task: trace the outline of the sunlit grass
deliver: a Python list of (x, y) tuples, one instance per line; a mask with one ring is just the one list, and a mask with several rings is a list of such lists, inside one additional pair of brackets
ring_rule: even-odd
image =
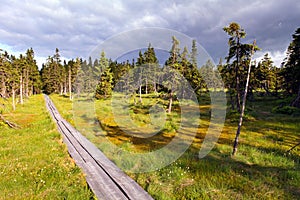
[(93, 193), (89, 189), (81, 170), (76, 166), (74, 162), (69, 156), (66, 147), (62, 142), (61, 136), (58, 132), (55, 125), (46, 110), (45, 103), (42, 95), (30, 97), (23, 105), (18, 105), (15, 112), (8, 113), (4, 112), (5, 117), (21, 126), (21, 128), (16, 130), (8, 127), (2, 124), (0, 126), (0, 173), (1, 177), (0, 182), (0, 199), (90, 199), (94, 197)]
[[(191, 146), (177, 161), (168, 166), (154, 172), (135, 174), (129, 174), (156, 199), (297, 199), (300, 195), (300, 146), (288, 154), (287, 150), (300, 139), (300, 117), (296, 116), (277, 114), (271, 112), (278, 100), (269, 97), (265, 98), (259, 97), (254, 101), (247, 104), (246, 115), (240, 138), (240, 143), (237, 155), (231, 158), (232, 145), (236, 130), (239, 113), (228, 113), (223, 130), (215, 147), (204, 159), (198, 159), (198, 153), (210, 123), (210, 102), (208, 97), (202, 96), (200, 100), (200, 117), (198, 130)], [(161, 148), (170, 142), (178, 128), (176, 124), (180, 117), (176, 111), (167, 116), (167, 120), (163, 131), (149, 139), (132, 137), (120, 130), (111, 111), (111, 104), (110, 99), (95, 101), (96, 113), (106, 137), (114, 144), (128, 151), (137, 151), (146, 152)], [(141, 125), (148, 123), (149, 117), (147, 112), (148, 107), (158, 101), (145, 95), (142, 105), (130, 104), (135, 112), (130, 113), (131, 117)], [(62, 97), (52, 96), (58, 108), (68, 116), (72, 109), (71, 102)], [(104, 151), (110, 146), (100, 143), (104, 141), (96, 134), (89, 134), (88, 138)], [(163, 105), (167, 105), (167, 100), (159, 100)], [(127, 164), (114, 160), (117, 164), (122, 165)], [(113, 155), (107, 154), (107, 156), (113, 159)]]

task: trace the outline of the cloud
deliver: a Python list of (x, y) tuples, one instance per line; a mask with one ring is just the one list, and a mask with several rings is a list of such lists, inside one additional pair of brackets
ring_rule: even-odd
[(273, 63), (273, 65), (277, 67), (281, 67), (281, 65), (286, 56), (286, 50), (284, 51), (271, 51), (273, 52), (267, 51), (260, 51), (255, 54), (254, 59), (255, 60), (258, 62), (262, 60), (264, 57), (264, 55), (268, 53), (269, 57), (272, 59)]
[(241, 0), (207, 0), (199, 1), (195, 0), (141, 1), (137, 0), (125, 1), (118, 0), (108, 1), (101, 0), (97, 1), (89, 0), (85, 1), (73, 0), (66, 0), (62, 1), (54, 0), (32, 1), (34, 0), (20, 1), (16, 0), (12, 1), (4, 0), (0, 8), (0, 42), (10, 47), (13, 52), (24, 52), (32, 46), (39, 58), (46, 57), (53, 54), (56, 47), (60, 49), (62, 54), (67, 58), (84, 57), (95, 47), (100, 43), (111, 36), (127, 30), (144, 27), (157, 27), (173, 29), (198, 40), (216, 61), (227, 55), (228, 48), (227, 43), (228, 37), (222, 28), (233, 21), (240, 23), (248, 35), (244, 42), (251, 43), (255, 37), (263, 52), (269, 52), (275, 60), (280, 57), (278, 52), (283, 53), (291, 40), (291, 36), (299, 24), (299, 17), (300, 3), (296, 0), (280, 0), (266, 1), (256, 0), (248, 2)]

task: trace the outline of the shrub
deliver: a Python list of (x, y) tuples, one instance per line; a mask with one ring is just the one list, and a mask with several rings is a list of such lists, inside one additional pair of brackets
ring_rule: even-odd
[(274, 113), (284, 114), (288, 114), (290, 115), (297, 111), (297, 108), (289, 106), (285, 106), (281, 107), (279, 106), (277, 106), (273, 108), (272, 111)]

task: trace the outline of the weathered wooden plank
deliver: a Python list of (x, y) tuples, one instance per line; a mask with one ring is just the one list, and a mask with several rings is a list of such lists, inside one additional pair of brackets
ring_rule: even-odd
[(95, 193), (99, 193), (99, 195), (101, 199), (110, 200), (118, 200), (116, 199), (124, 200), (128, 200), (129, 198), (125, 196), (127, 194), (122, 193), (119, 188), (116, 188), (116, 186), (112, 181), (104, 172), (104, 171), (99, 170), (93, 163), (87, 162), (87, 166), (86, 168), (88, 172), (89, 180), (90, 185), (92, 189)]
[(132, 179), (121, 170), (112, 162), (92, 143), (84, 137), (82, 135), (81, 141), (83, 145), (87, 150), (89, 152), (90, 152), (93, 157), (101, 167), (105, 169), (108, 174), (114, 179), (116, 183), (118, 183), (130, 198), (131, 199), (152, 199), (152, 197), (139, 185)]
[(68, 148), (69, 153), (73, 158), (78, 166), (86, 173), (86, 178), (88, 183), (95, 194), (99, 199), (140, 199), (145, 200), (153, 198), (144, 190), (132, 179), (128, 176), (121, 170), (111, 161), (92, 143), (88, 140), (79, 132), (65, 120), (61, 116), (48, 96), (45, 95), (46, 106), (50, 113), (52, 117), (56, 122), (59, 130), (63, 134), (63, 139)]
[(76, 136), (78, 140), (80, 140), (81, 145), (86, 149), (86, 151), (90, 153), (94, 160), (96, 160), (100, 167), (102, 167), (115, 181), (126, 193), (131, 199), (152, 199), (152, 197), (146, 192), (132, 179), (128, 176), (121, 170), (111, 161), (92, 143), (78, 132), (77, 130), (72, 127), (69, 127), (69, 128), (73, 134), (77, 132)]
[(102, 199), (128, 199), (120, 189), (108, 175), (104, 172), (102, 168), (99, 168), (98, 164), (95, 161), (90, 155), (81, 145), (71, 133), (66, 128), (65, 124), (61, 121), (58, 122), (59, 127), (62, 131), (64, 133), (64, 137), (66, 137), (67, 141), (71, 147), (70, 149), (74, 151), (69, 153), (72, 155), (72, 152), (77, 162), (78, 156), (80, 160), (85, 162), (79, 164), (83, 170), (86, 174), (87, 177), (86, 177), (89, 184), (95, 194), (101, 194)]
[[(85, 161), (85, 165), (83, 167), (84, 172), (87, 174), (88, 181), (93, 191), (98, 191), (103, 193), (103, 189), (104, 190), (106, 194), (107, 194), (114, 199), (119, 199), (117, 198), (124, 199), (126, 197), (120, 189), (101, 167), (100, 168), (91, 155), (87, 152), (70, 132), (69, 133), (61, 121), (60, 123), (59, 123), (65, 135), (68, 139), (72, 146), (77, 151), (81, 158)], [(96, 186), (94, 185), (99, 186), (99, 184), (103, 186), (100, 188), (94, 187)], [(105, 197), (106, 200), (109, 197)], [(109, 194), (112, 193), (114, 194)]]
[(69, 128), (71, 134), (77, 133), (75, 137), (80, 141), (80, 145), (82, 145), (85, 150), (91, 154), (90, 156), (96, 161), (99, 166), (103, 168), (106, 172), (124, 191), (130, 199), (148, 199), (150, 195), (143, 190), (135, 181), (128, 176), (122, 171), (112, 162), (92, 143), (84, 137), (66, 122), (63, 119), (63, 124), (67, 127)]

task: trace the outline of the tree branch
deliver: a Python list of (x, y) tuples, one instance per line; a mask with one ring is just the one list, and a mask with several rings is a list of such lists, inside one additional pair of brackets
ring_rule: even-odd
[(3, 115), (1, 113), (0, 116), (1, 121), (2, 121), (7, 124), (10, 128), (14, 128), (15, 129), (20, 128), (20, 126), (16, 124), (5, 119)]
[(299, 143), (295, 145), (286, 152), (288, 153), (298, 146), (300, 145), (300, 141)]

